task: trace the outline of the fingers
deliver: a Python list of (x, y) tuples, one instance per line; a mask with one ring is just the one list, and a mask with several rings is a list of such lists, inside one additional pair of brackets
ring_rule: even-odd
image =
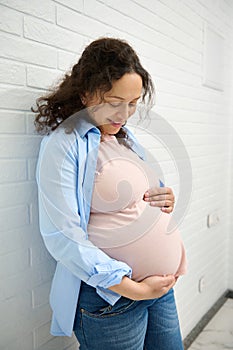
[(169, 201), (173, 203), (175, 200), (174, 195), (168, 194), (167, 193), (163, 194), (157, 194), (157, 195), (154, 193), (149, 194), (151, 195), (144, 195), (144, 200), (147, 201), (158, 201), (162, 202)]
[(164, 187), (160, 188), (161, 187), (157, 187), (150, 189), (144, 194), (143, 199), (144, 201), (148, 202), (150, 206), (154, 207), (158, 207), (160, 208), (162, 212), (169, 214), (173, 211), (174, 207), (175, 199), (172, 189), (168, 187)]
[(174, 207), (175, 198), (171, 189), (172, 188), (167, 187), (163, 188), (159, 188), (155, 187), (155, 188), (148, 190), (144, 195), (143, 199), (147, 202), (149, 202), (151, 206), (164, 207)]
[(174, 205), (174, 201), (170, 200), (166, 199), (168, 200), (161, 200), (163, 201), (157, 200), (150, 201), (150, 203), (148, 203), (152, 206), (167, 207), (173, 206)]
[(159, 201), (155, 200), (157, 201), (144, 200), (149, 203), (150, 206), (164, 208), (173, 208), (174, 206), (174, 201), (169, 200), (163, 201)]
[(145, 278), (143, 281), (139, 282), (144, 285), (142, 287), (146, 286), (146, 293), (145, 290), (143, 291), (144, 299), (149, 299), (156, 298), (160, 297), (165, 294), (175, 285), (176, 281), (174, 276), (173, 275), (161, 276), (156, 275)]
[(176, 282), (175, 277), (173, 275), (170, 275), (162, 277), (163, 279), (163, 285), (165, 286), (169, 286)]
[(168, 187), (154, 187), (149, 189), (145, 192), (144, 196), (148, 198), (148, 197), (155, 196), (159, 195), (172, 194), (172, 189)]
[(161, 210), (162, 211), (169, 214), (170, 213), (172, 212), (174, 207), (172, 206), (168, 206), (170, 207), (162, 207)]
[(174, 279), (167, 287), (167, 291), (168, 291), (175, 286), (176, 282), (176, 281), (175, 277)]
[[(162, 295), (166, 294), (171, 288), (173, 288), (176, 282), (175, 277), (174, 279), (174, 275), (173, 278), (168, 279), (166, 283), (161, 289)], [(169, 284), (168, 282), (169, 280)]]
[(149, 189), (148, 189), (145, 194), (150, 195), (154, 195), (152, 194), (156, 195), (171, 194), (173, 193), (171, 188), (169, 187), (154, 187)]

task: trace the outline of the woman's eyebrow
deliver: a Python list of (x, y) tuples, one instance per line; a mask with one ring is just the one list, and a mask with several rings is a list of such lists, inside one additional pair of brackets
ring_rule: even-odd
[[(123, 101), (124, 99), (124, 98), (119, 96), (115, 96), (109, 95), (111, 96), (106, 96), (109, 97), (119, 99)], [(132, 100), (138, 100), (141, 96), (137, 97)]]

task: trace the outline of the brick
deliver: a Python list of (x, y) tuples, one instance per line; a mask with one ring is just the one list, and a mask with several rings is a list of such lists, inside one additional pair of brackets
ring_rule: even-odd
[(4, 89), (0, 87), (0, 108), (7, 109), (7, 108), (11, 109), (22, 110), (30, 110), (31, 107), (34, 102), (41, 94), (41, 91), (40, 93), (32, 90), (26, 89), (25, 87), (19, 88), (20, 87), (10, 88), (8, 87)]
[[(88, 17), (93, 18), (97, 18), (102, 22), (109, 24), (114, 27), (115, 26), (119, 29), (123, 30), (127, 28), (128, 22), (128, 18), (126, 21), (126, 17), (116, 11), (114, 11), (110, 8), (101, 3), (94, 0), (84, 1), (84, 12)], [(130, 24), (132, 22), (129, 18)]]
[(41, 18), (48, 21), (52, 22), (54, 21), (55, 13), (55, 6), (52, 1), (47, 0), (43, 0), (40, 2), (40, 6), (38, 6), (38, 1), (36, 0), (26, 0), (22, 1), (14, 0), (1, 0), (1, 4), (3, 4), (21, 12), (25, 14), (30, 14), (28, 15), (33, 16)]
[(185, 135), (191, 134), (195, 135), (204, 134), (209, 134), (213, 135), (216, 134), (220, 135), (225, 135), (226, 130), (224, 125), (211, 125), (195, 122), (197, 123), (183, 122), (176, 122), (176, 121), (172, 123), (172, 124), (179, 134), (187, 134)]
[(45, 247), (41, 245), (40, 247), (38, 246), (30, 247), (29, 249), (30, 253), (30, 265), (32, 266), (41, 264), (43, 261), (43, 263), (47, 260), (51, 259), (51, 256), (48, 251)]
[[(34, 135), (38, 135), (37, 131), (36, 131), (34, 123), (35, 119), (36, 113), (30, 112), (31, 113), (26, 113), (26, 130), (27, 134)], [(34, 104), (33, 106), (35, 109), (36, 104)]]
[(70, 8), (76, 11), (77, 12), (83, 12), (84, 2), (84, 0), (55, 0), (55, 2), (61, 4)]
[(61, 6), (57, 6), (57, 23), (58, 25), (81, 34), (90, 36), (94, 38), (95, 38), (106, 35), (109, 31), (109, 26), (98, 21), (98, 20), (85, 17), (83, 15)]
[[(27, 334), (32, 331), (33, 327), (37, 324), (44, 323), (47, 318), (47, 320), (51, 319), (51, 311), (48, 306), (49, 305), (43, 306), (38, 310), (36, 309), (32, 310), (30, 303), (31, 301), (29, 292), (25, 292), (15, 298), (11, 299), (0, 305), (0, 310), (1, 314), (8, 314), (10, 322), (9, 323), (5, 321), (1, 326), (1, 346), (4, 348), (9, 344), (13, 343), (20, 339), (22, 335)], [(15, 315), (20, 315), (20, 323), (16, 316)]]
[(1, 270), (0, 274), (2, 279), (7, 277), (5, 276), (10, 276), (20, 272), (20, 271), (24, 270), (29, 267), (29, 259), (28, 250), (23, 249), (0, 256)]
[[(156, 81), (157, 75), (164, 74), (164, 70), (167, 69), (169, 70), (165, 73), (167, 75), (169, 80), (173, 79), (173, 73), (174, 71), (174, 79), (179, 79), (184, 79), (192, 85), (192, 84), (196, 82), (196, 85), (200, 86), (200, 78), (198, 77), (200, 74), (200, 67), (196, 64), (187, 60), (180, 55), (174, 54), (171, 52), (167, 52), (164, 50), (145, 42), (144, 42), (137, 47), (136, 46), (138, 54), (147, 60), (152, 60), (148, 69), (152, 76), (155, 83)], [(161, 67), (165, 68), (161, 71), (159, 68)], [(173, 71), (172, 72), (169, 76), (169, 71)], [(179, 72), (181, 76), (179, 78)]]
[(81, 55), (75, 54), (74, 54), (64, 51), (58, 51), (58, 67), (60, 70), (69, 71), (70, 71), (74, 64), (77, 63), (80, 56)]
[[(160, 14), (158, 15), (166, 20), (170, 23), (174, 24), (174, 26), (179, 28), (183, 31), (190, 35), (192, 41), (193, 37), (201, 41), (201, 35), (202, 21), (201, 17), (196, 14), (192, 11), (186, 6), (180, 2), (177, 2), (165, 0), (161, 0), (160, 2), (156, 2), (150, 3), (149, 0), (145, 0), (144, 5), (148, 8), (150, 8), (152, 12)], [(140, 0), (135, 1), (140, 4)], [(186, 45), (189, 45), (188, 41)]]
[(29, 182), (21, 182), (23, 183), (19, 183), (12, 185), (13, 184), (8, 184), (0, 185), (0, 190), (1, 194), (0, 199), (0, 208), (10, 207), (16, 205), (25, 204), (29, 204), (32, 202), (37, 201), (37, 186), (35, 183)]
[[(22, 298), (18, 297), (11, 298), (0, 303), (0, 309), (1, 315), (8, 315), (8, 318), (6, 318), (4, 323), (3, 319), (0, 320), (1, 334), (1, 347), (4, 348), (9, 344), (17, 340), (18, 332), (19, 334), (19, 329), (22, 330), (23, 323), (22, 322), (24, 317), (22, 316), (25, 314), (29, 304), (26, 298)], [(18, 325), (14, 324), (16, 323), (16, 319), (15, 315), (19, 314), (17, 315), (21, 314), (21, 322), (18, 322)], [(9, 320), (12, 319), (11, 324), (13, 326), (17, 326), (14, 328), (14, 332), (12, 332)]]
[(21, 38), (12, 37), (5, 35), (1, 35), (0, 37), (1, 57), (3, 57), (32, 64), (35, 64), (47, 67), (56, 67), (57, 63), (57, 58), (56, 51), (52, 48), (43, 46), (38, 43), (34, 43)]
[(0, 210), (1, 226), (1, 230), (4, 231), (10, 230), (30, 223), (29, 209), (27, 205), (22, 205), (20, 206), (3, 209)]
[(28, 179), (31, 180), (35, 180), (36, 172), (37, 158), (33, 158), (35, 159), (28, 159), (27, 164), (28, 162)]
[(68, 30), (62, 29), (55, 25), (47, 23), (43, 21), (34, 18), (26, 17), (24, 23), (24, 34), (26, 38), (56, 47), (65, 49), (69, 51), (77, 52), (83, 44), (83, 37), (80, 35), (72, 32)]
[(31, 203), (30, 208), (30, 222), (35, 226), (39, 226), (38, 208), (38, 203), (37, 201), (33, 201), (35, 202)]
[[(106, 4), (127, 16), (133, 19), (147, 27), (151, 28), (155, 31), (161, 33), (167, 37), (173, 39), (173, 45), (179, 45), (178, 42), (183, 43), (190, 48), (193, 49), (197, 47), (200, 52), (201, 46), (202, 33), (201, 29), (197, 29), (195, 25), (190, 25), (189, 21), (185, 20), (182, 16), (177, 15), (166, 6), (157, 1), (155, 2), (151, 2), (148, 0), (144, 1), (143, 3), (138, 1), (138, 5), (130, 0), (125, 1), (123, 7), (121, 0), (115, 1), (107, 0), (103, 2)], [(197, 32), (197, 39), (194, 39), (190, 34), (186, 34), (186, 28), (191, 26), (190, 31), (193, 35), (193, 32)], [(160, 46), (164, 40), (159, 40)], [(183, 23), (183, 26), (179, 29), (180, 24)], [(171, 22), (175, 22), (175, 27)], [(166, 46), (166, 38), (164, 43)], [(192, 51), (195, 56), (197, 54)], [(183, 53), (183, 49), (181, 52)], [(178, 27), (177, 22), (179, 25)]]
[[(186, 97), (171, 94), (160, 91), (157, 95), (157, 104), (163, 106), (167, 106), (175, 108), (184, 109), (190, 109), (193, 111), (200, 111), (208, 113), (212, 113), (211, 112), (213, 108), (213, 104), (211, 101), (205, 102), (207, 101), (196, 100), (192, 98), (188, 97), (184, 96)], [(222, 107), (221, 106), (216, 104), (215, 107), (217, 113), (221, 113), (222, 109)]]
[[(142, 57), (141, 62), (145, 68), (153, 77), (153, 81), (157, 84), (158, 79), (161, 78), (165, 79), (166, 81), (174, 81), (174, 82), (183, 84), (183, 85), (188, 87), (193, 86), (199, 88), (200, 84), (200, 79), (198, 76), (194, 76), (191, 72), (185, 71), (181, 71), (180, 69), (171, 66), (162, 62), (158, 62), (156, 59)], [(172, 76), (172, 80), (171, 79)]]
[[(0, 291), (0, 301), (4, 303), (4, 300), (8, 300), (13, 298), (25, 291), (25, 286), (27, 286), (27, 290), (31, 290), (35, 289), (45, 283), (51, 283), (51, 280), (54, 273), (54, 262), (52, 257), (49, 262), (46, 260), (46, 264), (41, 264), (24, 270), (11, 276), (6, 276), (0, 280), (5, 283), (2, 283)], [(31, 306), (31, 294), (29, 300)]]
[[(176, 54), (176, 58), (180, 56), (190, 61), (194, 61), (196, 63), (201, 63), (201, 55), (188, 48), (186, 45), (183, 45), (171, 38), (158, 31), (153, 30), (153, 22), (156, 20), (151, 20), (152, 24), (152, 28), (150, 28), (146, 25), (142, 24), (136, 18), (135, 20), (131, 18), (127, 15), (127, 21), (126, 19), (126, 15), (121, 13), (123, 9), (122, 5), (118, 3), (121, 12), (112, 10), (103, 4), (97, 3), (93, 0), (89, 0), (89, 1), (85, 3), (85, 12), (88, 16), (92, 17), (97, 15), (105, 23), (114, 27), (119, 28), (123, 31), (139, 38), (145, 42), (152, 44), (155, 48), (155, 43), (160, 43), (157, 47), (161, 48), (165, 50), (165, 56), (169, 58), (170, 55)], [(140, 9), (138, 6), (137, 16), (140, 20), (141, 13)], [(193, 64), (193, 71), (196, 67)], [(135, 4), (130, 6), (135, 8)], [(148, 22), (150, 18), (150, 14), (148, 16)], [(129, 1), (128, 4), (132, 4)], [(128, 11), (127, 4), (126, 6), (127, 10)], [(110, 16), (111, 10), (112, 12)]]
[(17, 85), (24, 85), (26, 80), (25, 67), (21, 64), (20, 64), (13, 62), (6, 62), (8, 61), (2, 59), (1, 61), (0, 59), (0, 82), (3, 83)]
[[(14, 228), (14, 229), (8, 231), (6, 236), (5, 232), (0, 232), (0, 243), (1, 241), (0, 250), (0, 255), (1, 255), (16, 251), (21, 248), (21, 249), (27, 247), (31, 247), (34, 249), (38, 248), (38, 251), (42, 247), (45, 249), (39, 229), (32, 225), (24, 226), (26, 225), (23, 226)], [(33, 235), (32, 233), (33, 230)]]
[(15, 34), (19, 36), (22, 34), (23, 24), (23, 15), (19, 13), (18, 12), (1, 5), (0, 6), (1, 19), (0, 26), (0, 30), (3, 31), (10, 33)]
[(27, 165), (25, 160), (0, 160), (0, 183), (14, 182), (25, 181), (27, 177)]
[(201, 110), (191, 110), (187, 111), (186, 109), (182, 110), (183, 109), (177, 109), (167, 106), (160, 106), (156, 105), (154, 111), (164, 118), (169, 122), (169, 121), (174, 122), (172, 121), (181, 122), (187, 122), (187, 120), (193, 121), (191, 122), (194, 123), (206, 123), (208, 127), (209, 124), (222, 125), (222, 121), (220, 117), (219, 119), (219, 114), (214, 112), (209, 114), (209, 113), (202, 112)]
[(37, 286), (32, 291), (32, 307), (35, 308), (39, 307), (48, 303), (50, 290), (51, 286), (51, 282), (50, 281)]
[(17, 133), (17, 134), (21, 133), (25, 133), (25, 117), (24, 113), (15, 111), (13, 112), (0, 110), (0, 133)]
[(190, 98), (194, 96), (199, 100), (205, 102), (203, 101), (215, 103), (218, 96), (218, 92), (216, 91), (210, 94), (210, 91), (200, 91), (199, 87), (194, 87), (181, 84), (178, 83), (178, 82), (162, 79), (161, 80), (158, 76), (156, 79), (157, 91), (160, 92), (170, 93), (174, 95), (184, 96)]
[(1, 137), (0, 142), (0, 150), (1, 156), (2, 154), (4, 158), (14, 158), (18, 157), (19, 158), (36, 157), (38, 154), (39, 149), (39, 145), (41, 141), (41, 137), (31, 136), (7, 136), (5, 135)]
[(59, 80), (61, 80), (64, 75), (64, 74), (57, 70), (51, 70), (39, 67), (35, 67), (29, 66), (27, 68), (27, 85), (31, 87), (41, 88), (46, 89), (46, 90), (51, 88), (52, 89), (57, 84)]

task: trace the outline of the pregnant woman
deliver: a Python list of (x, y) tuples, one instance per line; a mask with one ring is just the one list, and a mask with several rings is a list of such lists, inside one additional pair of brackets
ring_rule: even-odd
[(57, 262), (50, 295), (50, 302), (53, 313), (51, 332), (55, 336), (64, 335), (71, 336), (74, 331), (82, 350), (182, 350), (183, 348), (173, 289), (178, 276), (184, 274), (186, 270), (185, 252), (178, 229), (168, 233), (168, 226), (171, 218), (169, 214), (173, 209), (174, 197), (171, 189), (164, 187), (154, 171), (145, 161), (142, 147), (125, 125), (128, 119), (134, 114), (139, 100), (150, 107), (153, 97), (153, 85), (149, 74), (142, 66), (136, 53), (129, 44), (122, 40), (110, 38), (101, 38), (87, 46), (78, 62), (64, 78), (57, 88), (37, 100), (36, 118), (35, 123), (38, 132), (46, 133), (41, 143), (36, 175), (38, 187), (40, 231), (48, 250)]

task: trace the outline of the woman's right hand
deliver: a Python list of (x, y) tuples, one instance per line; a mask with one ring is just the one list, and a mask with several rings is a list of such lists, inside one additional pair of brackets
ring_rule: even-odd
[(175, 277), (172, 275), (164, 276), (160, 276), (154, 275), (156, 276), (150, 276), (139, 282), (136, 282), (127, 277), (123, 277), (123, 278), (120, 284), (109, 287), (109, 289), (125, 297), (129, 298), (133, 300), (144, 300), (158, 298), (165, 294), (175, 285), (176, 281)]
[(156, 276), (151, 276), (146, 278), (140, 282), (139, 283), (141, 290), (140, 292), (141, 296), (139, 300), (151, 299), (158, 298), (164, 295), (165, 294), (175, 285), (176, 281), (175, 277), (173, 275), (163, 276), (158, 276), (154, 275)]

